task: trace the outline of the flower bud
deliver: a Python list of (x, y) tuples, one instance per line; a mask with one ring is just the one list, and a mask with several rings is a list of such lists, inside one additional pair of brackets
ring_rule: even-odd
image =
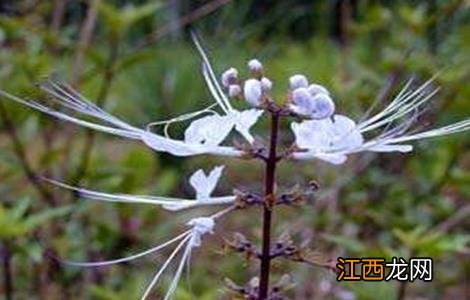
[(318, 84), (310, 84), (308, 88), (308, 90), (311, 94), (313, 96), (317, 95), (318, 93), (322, 93), (328, 95), (329, 95), (329, 91), (323, 86)]
[(300, 88), (307, 88), (308, 84), (308, 81), (305, 75), (297, 74), (292, 76), (289, 79), (289, 86), (291, 90), (294, 90)]
[(307, 116), (311, 113), (312, 109), (313, 98), (309, 92), (305, 87), (301, 87), (296, 89), (292, 92), (292, 102), (291, 109), (296, 113), (300, 115), (304, 115)]
[(229, 86), (229, 90), (228, 91), (229, 97), (233, 98), (239, 96), (241, 93), (241, 89), (240, 85), (236, 84), (233, 84)]
[(262, 88), (262, 89), (264, 92), (268, 92), (271, 91), (272, 87), (273, 84), (271, 80), (265, 77), (264, 77), (260, 80)]
[(309, 116), (313, 119), (323, 119), (330, 118), (334, 113), (335, 109), (335, 105), (333, 101), (329, 95), (324, 93), (318, 93), (317, 95), (313, 97), (313, 103), (312, 110)]
[(238, 71), (234, 68), (233, 67), (228, 69), (224, 72), (223, 73), (221, 77), (222, 83), (224, 87), (229, 87), (229, 86), (237, 83)]
[(245, 81), (244, 86), (244, 97), (246, 101), (247, 102), (251, 105), (256, 107), (261, 105), (263, 91), (262, 90), (262, 85), (260, 81), (256, 79), (249, 79)]
[(248, 62), (248, 66), (251, 72), (254, 73), (261, 73), (263, 70), (263, 66), (261, 62), (259, 60), (255, 59), (252, 59)]

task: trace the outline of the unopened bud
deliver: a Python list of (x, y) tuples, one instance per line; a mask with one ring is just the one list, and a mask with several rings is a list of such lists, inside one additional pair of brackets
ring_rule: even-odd
[(264, 92), (268, 92), (271, 91), (272, 87), (273, 84), (271, 80), (265, 77), (264, 77), (260, 80), (262, 87), (262, 88)]
[(296, 113), (300, 115), (303, 115), (308, 116), (312, 110), (313, 98), (307, 89), (303, 87), (295, 89), (292, 93), (292, 102), (291, 109)]
[(230, 68), (223, 72), (223, 73), (221, 77), (222, 83), (224, 87), (229, 87), (229, 86), (237, 83), (238, 71), (234, 68)]
[(236, 84), (232, 84), (231, 86), (230, 84), (228, 91), (229, 97), (233, 98), (239, 96), (241, 93), (241, 89), (240, 85)]
[(298, 74), (291, 76), (289, 79), (289, 86), (291, 90), (294, 90), (300, 88), (307, 88), (308, 86), (308, 81), (306, 76), (299, 74)]
[(255, 107), (260, 106), (262, 101), (262, 94), (263, 96), (262, 86), (260, 81), (256, 79), (249, 79), (245, 81), (244, 86), (244, 97), (247, 102), (251, 105)]
[(263, 67), (262, 63), (258, 60), (256, 59), (252, 59), (248, 62), (248, 66), (251, 72), (255, 73), (259, 73), (263, 71)]
[(314, 96), (319, 93), (323, 93), (324, 94), (329, 95), (329, 91), (323, 86), (318, 84), (310, 84), (308, 88), (308, 89), (312, 96)]
[(320, 93), (313, 97), (313, 108), (311, 113), (310, 116), (312, 119), (323, 119), (331, 117), (334, 113), (335, 109), (335, 105), (333, 101), (329, 95), (322, 93)]

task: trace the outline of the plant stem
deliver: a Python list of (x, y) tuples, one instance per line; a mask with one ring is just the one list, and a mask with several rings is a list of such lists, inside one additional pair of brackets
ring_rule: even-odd
[(11, 253), (8, 242), (4, 242), (3, 248), (2, 251), (2, 261), (4, 276), (4, 286), (5, 300), (9, 300), (13, 299), (13, 284), (12, 279), (11, 258)]
[(275, 176), (277, 161), (277, 150), (276, 152), (279, 124), (279, 114), (273, 111), (271, 118), (271, 127), (270, 138), (269, 155), (266, 161), (265, 182), (265, 205), (263, 211), (263, 225), (262, 248), (259, 289), (258, 300), (262, 300), (267, 299), (269, 288), (270, 264), (271, 259), (270, 254), (271, 225), (272, 217), (272, 201), (274, 198)]

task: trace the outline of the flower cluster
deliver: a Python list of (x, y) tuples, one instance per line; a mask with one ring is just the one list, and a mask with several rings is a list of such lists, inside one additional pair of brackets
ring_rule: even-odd
[[(214, 100), (213, 104), (206, 108), (170, 119), (151, 123), (144, 128), (138, 128), (105, 111), (64, 83), (54, 79), (41, 83), (40, 88), (50, 95), (64, 110), (56, 110), (52, 106), (29, 100), (24, 100), (0, 89), (0, 96), (12, 100), (61, 120), (122, 137), (141, 141), (155, 151), (166, 152), (176, 156), (189, 156), (207, 154), (233, 157), (256, 158), (253, 149), (259, 146), (250, 130), (265, 112), (295, 118), (290, 124), (294, 140), (285, 158), (297, 160), (309, 160), (318, 159), (334, 164), (343, 164), (351, 154), (362, 152), (409, 152), (414, 148), (408, 142), (464, 131), (470, 129), (470, 119), (436, 129), (417, 131), (410, 129), (427, 102), (437, 91), (430, 80), (414, 89), (411, 79), (391, 102), (382, 110), (357, 122), (347, 116), (336, 113), (336, 105), (328, 89), (317, 83), (310, 83), (306, 76), (297, 74), (290, 77), (284, 103), (280, 105), (272, 99), (273, 82), (266, 76), (263, 64), (257, 59), (250, 60), (247, 65), (250, 73), (250, 79), (242, 80), (237, 69), (232, 67), (223, 72), (220, 78), (215, 73), (199, 41), (195, 38), (195, 44), (202, 58), (202, 74)], [(196, 171), (189, 180), (196, 193), (194, 200), (164, 197), (105, 193), (72, 186), (48, 179), (51, 183), (77, 192), (84, 198), (103, 201), (154, 204), (172, 212), (199, 206), (231, 204), (227, 209), (208, 217), (203, 216), (191, 219), (186, 225), (190, 227), (187, 231), (164, 243), (140, 253), (120, 259), (102, 262), (66, 263), (81, 266), (100, 266), (129, 261), (160, 250), (178, 242), (174, 250), (150, 282), (142, 298), (146, 298), (161, 276), (178, 253), (182, 251), (181, 260), (165, 297), (171, 299), (185, 264), (190, 259), (192, 249), (200, 246), (202, 237), (213, 231), (215, 220), (235, 208), (237, 195), (211, 196), (222, 173), (223, 166), (217, 166), (207, 175), (201, 170)], [(175, 122), (189, 122), (182, 140), (172, 138), (168, 132), (168, 127)], [(224, 142), (231, 132), (240, 135), (246, 142), (242, 147)], [(230, 102), (243, 100), (251, 107), (245, 110), (236, 110)], [(164, 126), (162, 135), (152, 131), (153, 126)]]

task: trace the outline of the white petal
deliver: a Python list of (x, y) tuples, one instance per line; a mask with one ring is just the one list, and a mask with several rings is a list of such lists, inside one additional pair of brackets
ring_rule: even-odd
[(194, 121), (190, 125), (185, 132), (185, 142), (189, 144), (197, 144), (211, 146), (216, 146), (220, 144), (227, 136), (230, 132), (234, 125), (230, 117), (217, 115), (209, 115)]
[(255, 124), (261, 115), (263, 114), (263, 110), (251, 109), (250, 110), (238, 111), (234, 110), (231, 112), (233, 120), (235, 124), (235, 128), (250, 144), (253, 143), (254, 139), (250, 132), (251, 127)]
[(314, 120), (304, 121), (300, 123), (292, 122), (291, 127), (295, 136), (295, 141), (297, 146), (303, 149), (308, 149), (313, 151), (320, 152), (328, 149), (331, 142), (331, 135), (329, 129), (331, 126), (331, 120), (326, 119), (324, 120)]
[(363, 136), (361, 134), (357, 129), (355, 122), (351, 119), (345, 116), (341, 115), (335, 115), (333, 118), (333, 123), (331, 123), (331, 133), (332, 143), (331, 147), (337, 149), (351, 149), (359, 147), (363, 144), (364, 140)]
[(216, 166), (207, 177), (202, 169), (200, 169), (194, 173), (190, 178), (189, 181), (191, 185), (196, 191), (196, 199), (209, 198), (211, 194), (215, 188), (225, 166)]

